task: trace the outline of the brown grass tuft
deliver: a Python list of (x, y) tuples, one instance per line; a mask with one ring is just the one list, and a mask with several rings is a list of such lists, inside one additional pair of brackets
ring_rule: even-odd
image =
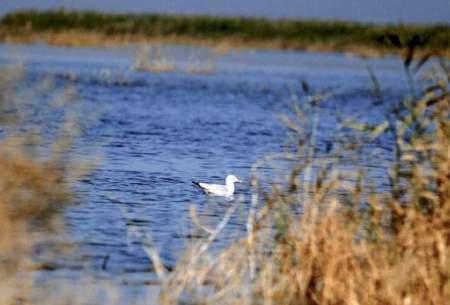
[[(25, 107), (27, 107), (16, 93), (20, 79), (16, 76), (20, 74), (13, 70), (1, 70), (0, 85), (2, 91), (0, 98), (0, 128), (1, 132), (0, 145), (0, 276), (0, 304), (20, 304), (29, 303), (33, 285), (33, 270), (39, 267), (33, 263), (32, 250), (43, 241), (47, 240), (47, 233), (60, 229), (60, 213), (64, 207), (71, 203), (73, 198), (69, 180), (75, 178), (73, 170), (75, 165), (69, 155), (69, 145), (74, 125), (68, 123), (62, 128), (61, 139), (57, 138), (47, 144), (38, 140), (37, 132), (38, 128), (45, 130), (44, 126), (26, 127), (27, 121)], [(43, 157), (42, 151), (53, 151), (47, 157)], [(72, 129), (66, 132), (64, 128)], [(68, 96), (61, 99), (68, 100)], [(46, 107), (44, 102), (41, 107)]]
[[(348, 143), (344, 140), (324, 156), (316, 159), (315, 144), (315, 126), (318, 119), (313, 110), (318, 101), (312, 98), (312, 115), (304, 115), (305, 108), (297, 107), (298, 123), (287, 119), (290, 129), (294, 131), (298, 145), (294, 153), (286, 153), (283, 158), (295, 163), (284, 184), (272, 184), (270, 190), (262, 187), (257, 172), (259, 164), (254, 165), (252, 183), (254, 189), (247, 226), (247, 235), (217, 254), (208, 248), (223, 227), (227, 217), (213, 231), (209, 230), (207, 239), (194, 245), (188, 250), (172, 272), (159, 271), (162, 281), (161, 304), (176, 304), (187, 300), (196, 304), (280, 304), (329, 305), (352, 304), (376, 305), (393, 304), (410, 305), (429, 304), (437, 305), (448, 304), (450, 297), (450, 111), (448, 68), (442, 64), (432, 86), (425, 88), (418, 97), (408, 98), (393, 113), (389, 113), (385, 121), (375, 126), (363, 125), (361, 139), (373, 139), (382, 134), (391, 135), (395, 140), (395, 158), (386, 177), (390, 184), (389, 189), (374, 191), (366, 168), (354, 160), (360, 159), (362, 143)], [(150, 251), (152, 258), (157, 262), (156, 253)]]

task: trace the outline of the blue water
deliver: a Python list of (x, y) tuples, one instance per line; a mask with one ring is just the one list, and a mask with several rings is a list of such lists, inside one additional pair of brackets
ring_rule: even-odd
[[(21, 61), (26, 69), (28, 86), (32, 87), (46, 78), (52, 79), (53, 86), (60, 89), (70, 85), (74, 88), (85, 120), (80, 121), (86, 126), (73, 152), (80, 159), (99, 159), (97, 168), (75, 188), (80, 194), (79, 203), (66, 212), (66, 237), (78, 249), (67, 258), (58, 260), (57, 269), (87, 272), (107, 277), (144, 280), (153, 277), (151, 264), (141, 245), (151, 239), (168, 267), (172, 266), (189, 239), (198, 236), (190, 222), (189, 208), (194, 205), (203, 222), (212, 226), (220, 220), (230, 203), (207, 199), (190, 181), (195, 180), (221, 182), (227, 174), (232, 173), (241, 177), (245, 182), (238, 186), (237, 193), (242, 202), (226, 231), (219, 238), (214, 246), (219, 248), (245, 230), (245, 219), (249, 201), (249, 171), (254, 162), (271, 153), (281, 152), (286, 149), (287, 130), (279, 120), (281, 114), (291, 115), (291, 105), (304, 101), (306, 97), (300, 85), (301, 80), (307, 81), (313, 93), (328, 92), (333, 94), (319, 108), (317, 150), (321, 151), (338, 136), (336, 126), (338, 117), (359, 117), (366, 121), (379, 122), (382, 118), (382, 111), (369, 110), (374, 99), (371, 93), (372, 84), (366, 67), (370, 65), (379, 79), (385, 98), (393, 101), (404, 92), (406, 86), (401, 61), (396, 58), (367, 60), (336, 54), (322, 55), (297, 52), (262, 51), (246, 51), (232, 52), (226, 55), (207, 55), (213, 58), (214, 72), (207, 75), (188, 74), (183, 71), (188, 63), (190, 54), (207, 50), (179, 46), (170, 49), (178, 64), (176, 72), (158, 74), (131, 70), (134, 52), (132, 48), (110, 50), (96, 49), (71, 49), (38, 45), (24, 47), (0, 45), (0, 64)], [(373, 143), (385, 153), (363, 160), (366, 167), (378, 169), (373, 176), (383, 188), (383, 160), (389, 158), (391, 141), (383, 138)], [(262, 169), (262, 175), (275, 175), (269, 167)]]

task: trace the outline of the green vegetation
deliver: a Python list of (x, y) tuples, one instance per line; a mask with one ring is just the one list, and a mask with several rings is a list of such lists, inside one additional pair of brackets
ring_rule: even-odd
[[(234, 46), (250, 46), (289, 49), (296, 49), (322, 51), (348, 51), (360, 53), (371, 53), (364, 50), (380, 53), (392, 51), (392, 44), (385, 36), (390, 33), (395, 33), (404, 41), (415, 35), (431, 49), (440, 51), (447, 54), (450, 49), (450, 25), (444, 24), (431, 26), (398, 24), (394, 25), (377, 25), (338, 21), (282, 20), (270, 20), (259, 18), (191, 16), (182, 16), (155, 14), (109, 14), (89, 11), (81, 12), (58, 10), (41, 12), (33, 11), (22, 11), (9, 14), (3, 17), (0, 22), (0, 39), (4, 41), (26, 41), (33, 40), (33, 34), (42, 33), (57, 35), (62, 33), (75, 32), (79, 35), (94, 34), (100, 35), (100, 39), (93, 39), (98, 43), (113, 40), (117, 43), (127, 43), (145, 39), (164, 39), (179, 42), (189, 41), (193, 43), (206, 42), (206, 43), (229, 42)], [(51, 43), (70, 44), (69, 40), (60, 39), (54, 40), (41, 35), (40, 39)]]

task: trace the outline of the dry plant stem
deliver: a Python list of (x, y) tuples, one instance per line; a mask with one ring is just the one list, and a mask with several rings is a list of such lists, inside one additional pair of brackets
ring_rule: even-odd
[(251, 184), (252, 188), (251, 203), (250, 209), (247, 222), (247, 245), (249, 253), (249, 264), (250, 280), (253, 281), (255, 277), (256, 264), (255, 263), (255, 244), (254, 246), (255, 238), (255, 229), (254, 229), (256, 218), (256, 211), (258, 203), (258, 180), (256, 176), (256, 170), (257, 170), (256, 166), (252, 166)]
[(208, 249), (211, 244), (217, 237), (227, 224), (230, 218), (236, 209), (238, 204), (239, 203), (233, 203), (233, 205), (229, 208), (228, 209), (223, 218), (209, 236), (205, 242), (201, 243), (196, 252), (192, 258), (191, 265), (192, 265), (196, 264), (201, 255), (205, 253)]
[(191, 206), (190, 209), (190, 216), (193, 223), (194, 224), (199, 228), (203, 230), (207, 233), (209, 234), (213, 234), (214, 232), (214, 230), (202, 224), (199, 219), (197, 214), (195, 206)]
[(149, 244), (148, 243), (149, 240), (151, 240), (151, 237), (147, 235), (147, 244), (144, 244), (143, 247), (145, 251), (151, 260), (155, 269), (155, 271), (158, 277), (161, 281), (166, 281), (167, 271), (162, 262), (157, 250)]
[[(308, 150), (306, 159), (309, 160), (314, 160), (315, 149), (316, 145), (316, 137), (318, 118), (317, 110), (315, 108), (314, 110), (313, 116), (312, 131), (310, 141), (310, 145), (308, 146)], [(302, 198), (301, 201), (303, 202), (305, 201), (305, 197), (303, 196), (311, 194), (310, 186), (312, 186), (311, 181), (313, 181), (312, 172), (312, 166), (306, 166), (305, 171), (303, 183), (303, 191), (301, 194)]]
[(270, 155), (256, 162), (251, 169), (252, 191), (249, 214), (246, 223), (247, 235), (210, 259), (207, 247), (194, 246), (191, 255), (187, 255), (168, 276), (171, 280), (163, 290), (167, 304), (178, 303), (181, 291), (189, 290), (189, 296), (198, 304), (213, 304), (360, 305), (446, 305), (450, 297), (450, 124), (450, 103), (446, 78), (429, 91), (412, 103), (407, 103), (398, 116), (389, 118), (389, 124), (397, 126), (393, 131), (384, 120), (377, 127), (363, 126), (361, 140), (371, 141), (384, 134), (391, 133), (396, 142), (397, 155), (392, 162), (394, 173), (391, 177), (392, 189), (386, 188), (376, 192), (369, 179), (370, 168), (366, 168), (358, 162), (365, 161), (363, 143), (355, 145), (356, 139), (337, 141), (331, 153), (325, 156), (315, 154), (319, 117), (313, 114), (310, 119), (298, 109), (299, 126), (289, 119), (289, 128), (299, 136), (296, 153), (287, 153), (284, 160), (298, 161), (287, 174), (286, 185), (272, 184), (270, 193), (262, 187), (262, 181), (257, 179), (259, 167), (274, 160), (283, 160), (280, 154)]
[[(224, 229), (238, 206), (238, 202), (234, 202), (227, 210), (222, 219), (213, 230), (200, 225), (201, 229), (209, 233), (209, 236), (202, 242), (194, 246), (189, 256), (189, 264), (185, 266), (185, 273), (180, 276), (171, 277), (167, 276), (167, 272), (162, 263), (158, 252), (149, 240), (151, 240), (150, 236), (147, 233), (147, 240), (144, 246), (145, 251), (147, 252), (155, 268), (155, 270), (166, 291), (162, 290), (161, 300), (162, 304), (171, 304), (180, 296), (182, 291), (188, 286), (192, 285), (193, 275), (192, 270), (196, 270), (197, 263), (208, 250), (211, 244)], [(198, 275), (196, 281), (203, 286), (207, 272), (203, 272), (199, 277)], [(194, 219), (196, 219), (195, 212), (191, 212), (191, 215), (194, 215)], [(194, 224), (201, 224), (198, 222), (194, 221)]]

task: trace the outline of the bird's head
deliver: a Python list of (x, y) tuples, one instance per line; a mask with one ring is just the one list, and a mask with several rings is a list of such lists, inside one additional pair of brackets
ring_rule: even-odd
[(229, 183), (242, 182), (239, 178), (234, 175), (228, 175), (226, 178), (226, 183), (229, 184)]

